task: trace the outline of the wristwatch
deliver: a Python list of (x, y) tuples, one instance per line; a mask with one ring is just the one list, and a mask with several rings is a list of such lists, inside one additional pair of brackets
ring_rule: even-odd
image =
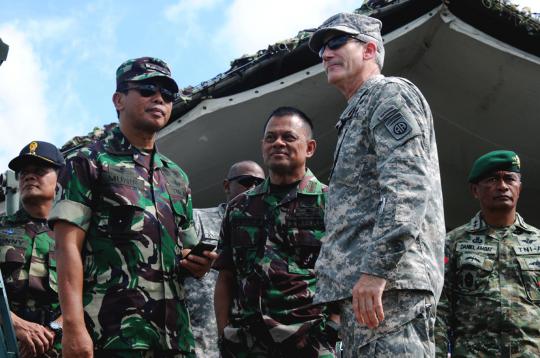
[(57, 321), (51, 321), (49, 324), (49, 328), (54, 332), (56, 336), (61, 336), (62, 334), (62, 323), (61, 323)]

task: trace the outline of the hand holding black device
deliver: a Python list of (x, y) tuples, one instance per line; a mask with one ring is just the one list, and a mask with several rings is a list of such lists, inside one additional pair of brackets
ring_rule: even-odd
[(184, 257), (184, 259), (188, 258), (191, 254), (202, 257), (206, 257), (203, 254), (204, 251), (212, 251), (215, 249), (216, 245), (211, 243), (199, 242), (196, 246), (192, 248), (190, 252)]

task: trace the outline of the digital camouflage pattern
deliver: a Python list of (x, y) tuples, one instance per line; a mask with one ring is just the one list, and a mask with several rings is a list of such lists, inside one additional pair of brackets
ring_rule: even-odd
[(350, 297), (353, 286), (363, 273), (385, 278), (387, 282), (386, 289), (430, 290), (438, 301), (443, 283), (443, 258), (445, 229), (438, 159), (432, 116), (429, 106), (419, 90), (406, 79), (376, 75), (367, 80), (350, 100), (337, 125), (339, 134), (330, 181), (325, 217), (326, 231), (316, 269), (318, 277), (316, 302), (329, 302)]
[(184, 241), (193, 240), (191, 195), (186, 174), (175, 164), (156, 150), (152, 153), (141, 151), (131, 145), (117, 127), (103, 139), (72, 153), (67, 159), (66, 166), (60, 174), (61, 198), (55, 205), (50, 217), (51, 224), (58, 220), (64, 220), (78, 226), (86, 232), (83, 254), (84, 275), (83, 298), (86, 325), (93, 339), (96, 349), (175, 350), (189, 353), (193, 351), (194, 342), (184, 298), (183, 276), (179, 272), (179, 262)]
[(353, 311), (351, 300), (340, 300), (341, 322), (340, 336), (343, 343), (343, 358), (372, 357), (405, 357), (403, 358), (431, 357), (435, 356), (435, 344), (433, 333), (435, 322), (436, 305), (433, 295), (425, 291), (403, 290), (386, 291), (383, 297), (383, 303), (385, 318), (376, 329), (370, 329), (364, 325), (359, 325)]
[[(185, 279), (186, 291), (186, 300), (196, 344), (196, 352), (198, 357), (213, 358), (219, 357), (217, 326), (213, 303), (214, 299), (214, 290), (218, 275), (218, 271), (214, 270), (210, 270), (207, 275), (200, 279), (189, 277)], [(195, 230), (199, 241), (210, 243), (217, 245), (218, 243), (221, 223), (225, 213), (226, 204), (222, 204), (217, 207), (200, 209), (194, 209), (193, 214)]]
[(446, 238), (445, 283), (442, 297), (437, 309), (436, 337), (438, 356), (446, 357), (448, 341), (453, 347), (453, 357), (540, 357), (540, 231), (524, 222), (523, 218), (517, 214), (515, 224), (505, 228), (490, 228), (478, 213), (470, 222), (450, 232)]
[(286, 356), (286, 352), (296, 352), (300, 356), (333, 357), (334, 340), (326, 339), (323, 332), (326, 326), (328, 312), (326, 307), (312, 304), (316, 280), (314, 266), (319, 252), (321, 239), (324, 234), (324, 211), (327, 187), (319, 182), (309, 170), (299, 184), (281, 197), (273, 193), (268, 178), (260, 185), (238, 196), (229, 203), (222, 226), (219, 257), (215, 265), (217, 269), (230, 269), (236, 278), (231, 324), (224, 329), (225, 349), (235, 357), (274, 356)]
[[(0, 267), (4, 279), (4, 283), (9, 302), (10, 310), (23, 319), (46, 326), (60, 315), (60, 309), (57, 292), (57, 282), (55, 249), (55, 241), (46, 221), (33, 220), (23, 208), (14, 214), (0, 217)], [(55, 341), (55, 350), (60, 348), (60, 336)]]

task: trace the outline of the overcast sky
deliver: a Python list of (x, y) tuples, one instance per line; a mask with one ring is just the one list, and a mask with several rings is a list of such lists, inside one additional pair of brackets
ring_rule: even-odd
[[(22, 146), (33, 140), (46, 140), (60, 146), (74, 135), (84, 135), (94, 127), (115, 121), (116, 115), (110, 98), (116, 86), (114, 74), (119, 64), (130, 57), (151, 56), (162, 58), (170, 64), (175, 78), (181, 87), (197, 84), (227, 70), (231, 60), (267, 47), (267, 45), (294, 36), (303, 29), (316, 27), (326, 18), (337, 12), (354, 10), (362, 4), (362, 0), (186, 0), (126, 1), (100, 0), (88, 1), (0, 0), (0, 38), (10, 46), (8, 58), (0, 68), (0, 173), (7, 169), (7, 162), (16, 155)], [(540, 0), (521, 0), (522, 6), (529, 6), (533, 11), (540, 12)]]

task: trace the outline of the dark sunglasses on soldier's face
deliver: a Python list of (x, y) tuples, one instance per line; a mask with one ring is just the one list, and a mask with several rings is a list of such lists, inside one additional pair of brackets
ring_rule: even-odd
[(119, 90), (119, 92), (126, 92), (130, 90), (137, 90), (142, 97), (150, 97), (154, 95), (159, 91), (164, 101), (168, 103), (173, 102), (177, 98), (177, 94), (167, 89), (151, 84), (132, 84), (128, 87), (125, 87)]
[(319, 57), (322, 58), (324, 52), (327, 47), (331, 50), (336, 50), (343, 46), (351, 39), (358, 41), (360, 41), (360, 40), (352, 36), (348, 35), (340, 35), (335, 37), (334, 37), (329, 40), (325, 43), (322, 46), (319, 51)]
[(264, 179), (257, 177), (256, 177), (249, 175), (238, 175), (240, 176), (230, 177), (232, 178), (227, 178), (228, 181), (236, 181), (243, 186), (247, 188), (252, 186), (261, 184), (264, 180)]

